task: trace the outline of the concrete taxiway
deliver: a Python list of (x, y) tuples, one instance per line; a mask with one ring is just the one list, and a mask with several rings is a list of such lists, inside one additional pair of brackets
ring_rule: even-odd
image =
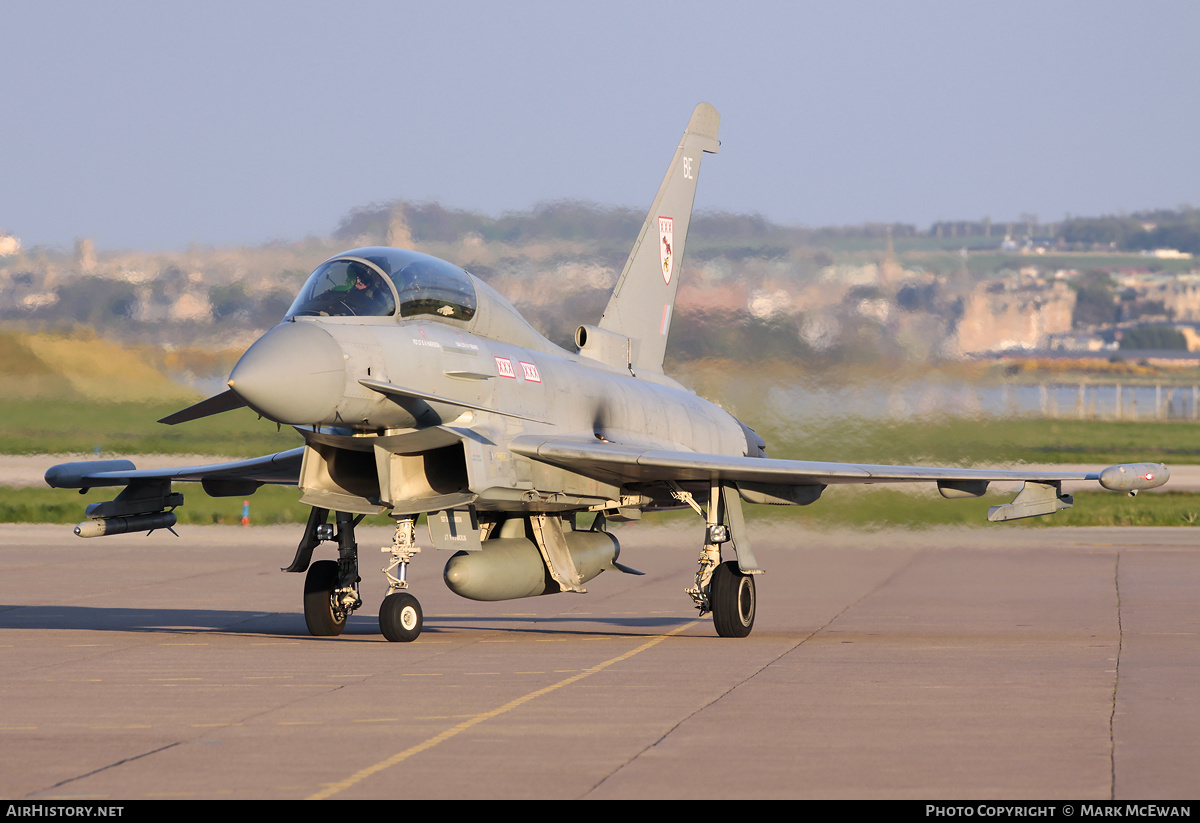
[(491, 604), (460, 600), (439, 579), (447, 555), (425, 548), (409, 576), (425, 611), (425, 632), (415, 644), (387, 644), (374, 617), (385, 587), (374, 548), (391, 542), (388, 530), (359, 530), (366, 604), (341, 638), (308, 638), (300, 610), (301, 577), (277, 571), (291, 559), (299, 528), (186, 527), (178, 539), (164, 533), (79, 540), (64, 526), (0, 526), (0, 796), (8, 799), (816, 797), (954, 799), (1188, 799), (1200, 794), (1200, 535), (1196, 529), (1029, 529), (1007, 526), (927, 532), (809, 533), (756, 524), (754, 549), (763, 566), (756, 628), (743, 640), (716, 638), (709, 619), (697, 620), (687, 598), (701, 530), (643, 524), (621, 526), (622, 562), (647, 572), (643, 578), (607, 573), (588, 584), (590, 592)]

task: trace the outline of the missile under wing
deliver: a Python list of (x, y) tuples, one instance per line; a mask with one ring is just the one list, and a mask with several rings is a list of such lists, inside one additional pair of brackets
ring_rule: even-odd
[[(1167, 482), (1167, 467), (1147, 462), (1082, 472), (1011, 471), (771, 460), (759, 435), (724, 410), (692, 394), (662, 371), (701, 160), (718, 149), (719, 114), (703, 103), (694, 112), (601, 319), (578, 327), (574, 350), (564, 350), (543, 337), (495, 289), (452, 263), (414, 251), (381, 247), (356, 248), (322, 262), (311, 274), (284, 319), (249, 348), (230, 374), (229, 390), (161, 420), (173, 425), (244, 406), (279, 424), (295, 426), (304, 445), (279, 454), (215, 465), (139, 471), (129, 460), (71, 463), (50, 468), (45, 480), (56, 488), (124, 487), (115, 499), (90, 506), (76, 533), (89, 536), (172, 527), (183, 496), (172, 484), (198, 481), (209, 495), (245, 496), (267, 482), (295, 485), (311, 513), (287, 572), (306, 573), (303, 601), (306, 624), (313, 635), (339, 635), (350, 613), (362, 606), (355, 525), (367, 514), (388, 514), (397, 524), (385, 573), (390, 588), (378, 615), (388, 640), (414, 640), (424, 617), (405, 576), (417, 552), (417, 521), (424, 514), (433, 547), (453, 552), (443, 574), (449, 588), (464, 597), (487, 601), (585, 590), (586, 583), (605, 571), (638, 574), (619, 560), (621, 547), (605, 525), (660, 510), (691, 507), (704, 523), (699, 569), (687, 594), (722, 636), (746, 636), (755, 622), (755, 561), (741, 504), (809, 505), (832, 486), (854, 483), (929, 483), (947, 497), (978, 497), (996, 480), (1025, 482), (1014, 501), (990, 508), (988, 520), (1001, 521), (1055, 513), (1074, 504), (1061, 483), (1090, 479), (1109, 489), (1134, 493)], [(316, 549), (334, 543), (338, 558), (312, 561)]]

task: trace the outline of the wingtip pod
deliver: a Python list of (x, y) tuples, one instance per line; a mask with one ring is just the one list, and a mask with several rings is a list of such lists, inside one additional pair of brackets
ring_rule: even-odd
[(1120, 464), (1108, 467), (1100, 473), (1099, 482), (1107, 490), (1133, 492), (1160, 487), (1170, 479), (1170, 472), (1164, 463), (1137, 463), (1135, 464)]

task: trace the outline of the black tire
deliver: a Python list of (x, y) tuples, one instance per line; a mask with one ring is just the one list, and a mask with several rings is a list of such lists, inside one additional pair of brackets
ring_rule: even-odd
[(387, 640), (393, 642), (411, 642), (420, 635), (423, 624), (423, 614), (417, 598), (405, 591), (399, 591), (386, 596), (380, 607), (379, 618), (381, 631)]
[(346, 622), (345, 614), (338, 618), (333, 609), (332, 594), (338, 583), (338, 562), (323, 559), (312, 564), (307, 572), (304, 589), (304, 615), (309, 634), (319, 637), (338, 636), (343, 632)]
[(718, 566), (714, 571), (710, 582), (709, 601), (717, 634), (722, 637), (747, 637), (753, 628), (756, 606), (756, 595), (754, 577), (742, 573), (735, 561), (728, 561)]

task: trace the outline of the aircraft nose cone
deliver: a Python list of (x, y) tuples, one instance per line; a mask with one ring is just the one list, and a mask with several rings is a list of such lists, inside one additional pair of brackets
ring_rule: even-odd
[(335, 339), (317, 324), (306, 322), (289, 322), (272, 329), (252, 345), (240, 359), (232, 371), (227, 385), (252, 408), (272, 421), (292, 425), (306, 425), (333, 421), (332, 416), (345, 391), (345, 359), (341, 348)]

